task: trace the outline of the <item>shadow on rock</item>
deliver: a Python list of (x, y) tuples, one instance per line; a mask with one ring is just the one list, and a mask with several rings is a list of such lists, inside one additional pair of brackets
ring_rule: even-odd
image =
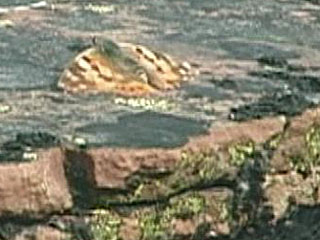
[(314, 106), (320, 102), (319, 94), (320, 86), (320, 78), (306, 72), (311, 69), (305, 67), (292, 65), (288, 63), (286, 59), (280, 58), (261, 57), (257, 59), (258, 63), (266, 67), (262, 70), (249, 72), (249, 76), (271, 81), (281, 87), (277, 91), (269, 93), (265, 93), (261, 98), (254, 102), (242, 105), (238, 107), (231, 108), (229, 116), (230, 120), (241, 121), (252, 119), (259, 119), (268, 116), (275, 116), (281, 114), (288, 116), (294, 116), (300, 114), (306, 109)]

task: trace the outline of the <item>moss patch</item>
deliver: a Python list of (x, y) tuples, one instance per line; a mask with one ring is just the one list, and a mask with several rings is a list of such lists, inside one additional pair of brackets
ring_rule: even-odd
[(255, 145), (253, 141), (249, 140), (242, 143), (239, 143), (231, 145), (228, 149), (228, 151), (230, 155), (230, 163), (235, 166), (240, 167), (250, 158), (252, 158), (254, 155), (255, 149)]
[(225, 161), (220, 157), (211, 151), (197, 153), (185, 152), (181, 155), (181, 159), (176, 166), (169, 170), (156, 172), (154, 171), (138, 172), (129, 177), (126, 182), (127, 188), (127, 192), (116, 194), (108, 194), (108, 199), (102, 196), (99, 202), (100, 206), (106, 206), (108, 201), (108, 200), (126, 202), (132, 202), (142, 200), (150, 200), (165, 199), (182, 190), (194, 187), (196, 185), (206, 183), (222, 176), (228, 168), (228, 162)]
[(186, 152), (183, 153), (180, 160), (173, 173), (168, 179), (166, 179), (165, 185), (170, 186), (172, 192), (178, 191), (189, 187), (194, 185), (211, 181), (223, 175), (227, 168), (227, 164), (221, 157), (210, 150), (207, 151), (199, 152), (198, 153)]
[(171, 223), (174, 219), (190, 219), (196, 216), (205, 211), (206, 201), (204, 197), (198, 194), (194, 193), (194, 194), (187, 196), (177, 198), (171, 200), (169, 204), (161, 209), (157, 208), (153, 211), (149, 211), (142, 214), (139, 219), (141, 234), (142, 232), (142, 240), (150, 240), (167, 239), (174, 236), (174, 232), (170, 229)]
[(266, 148), (272, 150), (278, 149), (277, 148), (281, 142), (281, 141), (283, 138), (283, 133), (278, 133), (280, 134), (277, 134), (272, 137), (266, 142), (265, 147)]
[(121, 218), (115, 214), (114, 214), (109, 211), (101, 210), (99, 211), (97, 210), (95, 215), (92, 220), (90, 225), (90, 229), (94, 240), (119, 240), (118, 234), (119, 232), (119, 228), (121, 224)]
[(301, 153), (290, 157), (290, 163), (292, 168), (298, 172), (299, 172), (306, 175), (312, 173), (310, 172), (314, 172), (315, 168), (320, 164), (320, 127), (319, 125), (315, 125), (310, 128), (310, 129), (305, 135), (305, 149), (302, 149)]
[(197, 194), (194, 194), (190, 196), (185, 198), (181, 198), (177, 200), (172, 200), (170, 204), (165, 210), (163, 214), (163, 217), (168, 220), (175, 218), (184, 219), (192, 218), (194, 216), (199, 214), (204, 211), (206, 203), (205, 198)]
[(310, 159), (314, 165), (318, 165), (320, 162), (320, 126), (318, 125), (314, 126), (307, 132), (307, 133), (305, 137), (306, 141), (307, 148)]
[(156, 240), (165, 239), (166, 235), (166, 227), (161, 215), (157, 212), (151, 213), (147, 212), (141, 216), (139, 220), (140, 228), (142, 234), (141, 236), (141, 240)]

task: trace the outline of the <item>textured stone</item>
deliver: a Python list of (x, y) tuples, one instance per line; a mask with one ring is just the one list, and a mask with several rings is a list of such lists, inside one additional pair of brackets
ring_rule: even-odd
[(302, 115), (292, 118), (290, 122), (289, 126), (276, 149), (270, 162), (270, 166), (274, 172), (284, 172), (290, 170), (290, 157), (297, 156), (301, 156), (305, 153), (306, 147), (305, 136), (309, 129), (314, 125), (320, 122), (320, 108), (316, 108), (305, 111)]
[[(181, 158), (182, 151), (189, 151), (198, 152), (210, 149), (225, 151), (230, 143), (249, 139), (257, 143), (262, 143), (266, 141), (275, 134), (279, 133), (283, 130), (284, 122), (279, 118), (268, 118), (261, 120), (255, 120), (248, 122), (237, 124), (231, 123), (225, 126), (214, 126), (208, 135), (204, 135), (197, 137), (190, 138), (188, 143), (184, 146), (180, 148), (170, 149), (157, 148), (149, 149), (136, 149), (114, 148), (103, 147), (90, 149), (87, 153), (82, 156), (82, 161), (93, 161), (88, 165), (92, 166), (92, 174), (94, 183), (97, 188), (124, 188), (126, 179), (134, 173), (144, 171), (155, 171), (160, 172), (172, 169)], [(81, 157), (76, 158), (81, 159)]]
[(125, 187), (125, 180), (132, 174), (139, 171), (148, 170), (164, 171), (172, 168), (179, 158), (180, 155), (178, 150), (151, 149), (147, 150), (131, 149), (118, 149), (100, 148), (98, 149), (93, 149), (88, 151), (88, 154), (93, 163), (93, 172), (95, 183), (98, 188), (121, 188)]
[(134, 218), (124, 218), (119, 230), (119, 235), (120, 239), (131, 240), (141, 239), (141, 234), (138, 220)]
[(36, 240), (64, 240), (68, 239), (67, 237), (68, 234), (60, 232), (59, 230), (50, 227), (42, 226), (38, 226), (34, 228), (27, 229), (23, 231), (14, 238), (14, 240), (27, 240), (31, 239)]
[(72, 201), (65, 175), (63, 164), (64, 156), (61, 150), (57, 148), (55, 148), (48, 150), (41, 150), (37, 152), (37, 159), (31, 162), (19, 163), (9, 163), (0, 165), (0, 215), (11, 214), (47, 214), (53, 212), (60, 212), (72, 207)]
[(318, 191), (316, 193), (313, 189), (316, 183), (314, 181), (311, 176), (305, 179), (301, 175), (294, 172), (291, 172), (287, 174), (283, 174), (269, 175), (266, 182), (265, 195), (267, 199), (269, 204), (272, 206), (275, 219), (278, 219), (284, 216), (291, 205), (296, 204), (307, 205), (311, 205), (319, 202)]
[(232, 122), (215, 126), (213, 126), (209, 134), (205, 135), (199, 137), (191, 138), (189, 143), (184, 147), (189, 150), (192, 149), (195, 151), (199, 151), (199, 149), (205, 149), (212, 148), (216, 150), (226, 147), (233, 142), (237, 142), (243, 140), (251, 140), (258, 144), (266, 141), (277, 133), (281, 133), (283, 129), (285, 122), (279, 117), (272, 118), (267, 118), (259, 120), (253, 120), (245, 122), (239, 123), (232, 123)]
[(197, 224), (191, 219), (185, 219), (187, 220), (181, 219), (174, 219), (171, 224), (172, 224), (173, 229), (175, 234), (178, 235), (187, 236), (191, 236), (196, 230)]
[[(79, 188), (89, 200), (96, 195), (89, 194), (91, 188), (126, 188), (126, 182), (133, 175), (135, 182), (130, 186), (134, 192), (120, 191), (100, 191), (106, 194), (104, 200), (113, 200), (113, 194), (128, 195), (134, 206), (136, 198), (141, 196), (141, 188), (157, 191), (157, 186), (149, 183), (154, 180), (168, 185), (163, 179), (168, 175), (161, 175), (161, 179), (151, 179), (152, 174), (135, 176), (140, 171), (158, 171), (171, 169), (181, 158), (181, 152), (188, 151), (197, 153), (212, 148), (208, 155), (195, 156), (196, 164), (189, 167), (187, 176), (181, 167), (173, 179), (191, 185), (189, 176), (199, 174), (199, 169), (205, 165), (216, 171), (201, 172), (203, 176), (213, 176), (212, 180), (223, 171), (201, 162), (209, 158), (219, 166), (225, 164), (227, 169), (235, 169), (232, 180), (250, 194), (250, 199), (238, 197), (248, 205), (253, 214), (244, 215), (235, 220), (229, 212), (229, 201), (207, 200), (214, 206), (222, 203), (221, 208), (208, 207), (210, 219), (205, 221), (212, 223), (210, 237), (197, 238), (192, 232), (192, 240), (210, 238), (217, 234), (217, 238), (230, 239), (271, 239), (275, 240), (294, 239), (319, 239), (319, 207), (311, 203), (318, 187), (310, 175), (304, 180), (300, 174), (286, 176), (292, 173), (288, 159), (293, 154), (304, 154), (306, 132), (316, 120), (316, 110), (311, 110), (299, 117), (292, 117), (319, 103), (320, 95), (319, 61), (320, 57), (319, 32), (319, 1), (255, 0), (234, 1), (212, 0), (194, 1), (190, 0), (180, 1), (123, 1), (93, 3), (72, 1), (53, 1), (47, 9), (17, 11), (1, 14), (1, 20), (11, 21), (13, 26), (0, 27), (0, 72), (1, 104), (10, 106), (10, 110), (0, 114), (0, 145), (20, 133), (42, 129), (59, 136), (66, 135), (84, 138), (88, 146), (100, 147), (66, 154), (68, 160), (66, 173), (70, 182), (66, 184), (62, 163), (39, 155), (36, 162), (0, 165), (0, 213), (48, 213), (71, 207), (71, 198), (66, 186), (70, 186), (75, 201)], [(184, 85), (180, 90), (161, 97), (159, 101), (165, 100), (165, 108), (145, 108), (135, 103), (140, 99), (128, 99), (132, 104), (118, 104), (112, 96), (71, 96), (55, 89), (58, 77), (69, 60), (90, 43), (92, 35), (117, 41), (140, 43), (189, 61), (199, 67), (200, 75), (195, 80)], [(274, 174), (270, 179), (277, 181), (262, 192), (259, 187), (268, 176), (268, 169), (260, 169), (260, 158), (250, 158), (248, 164), (241, 167), (228, 165), (228, 147), (232, 144), (248, 140), (261, 144), (280, 133), (285, 132), (281, 139), (276, 138), (271, 167), (282, 174)], [(261, 221), (254, 213), (265, 198), (275, 208), (270, 210), (279, 218), (278, 222)], [(129, 235), (133, 239), (153, 239), (133, 234), (139, 224), (133, 219), (132, 224), (124, 220), (128, 227), (122, 236)], [(288, 126), (278, 117), (239, 123), (230, 123), (227, 118), (242, 120), (280, 115), (290, 117)], [(50, 239), (50, 228), (43, 228), (25, 239)], [(12, 1), (2, 0), (0, 8), (35, 2), (31, 0)], [(200, 137), (194, 136), (203, 133), (201, 125), (197, 119), (213, 125), (209, 133)], [(162, 214), (162, 205), (152, 200), (150, 206), (145, 206), (148, 216), (149, 209), (155, 207), (157, 216)], [(151, 218), (150, 232), (162, 231), (161, 226), (154, 226), (158, 218)], [(292, 195), (299, 205), (291, 209), (284, 209)], [(180, 225), (181, 233), (188, 235), (188, 226)], [(42, 192), (39, 182), (46, 183), (49, 190)], [(232, 228), (231, 220), (241, 222), (235, 225), (245, 228)], [(250, 204), (251, 197), (257, 197), (260, 202)], [(128, 207), (120, 205), (117, 209), (125, 213)], [(101, 12), (96, 9), (112, 8), (112, 12)], [(246, 222), (251, 223), (249, 229), (245, 229)], [(177, 219), (176, 226), (184, 222)], [(83, 181), (73, 184), (74, 179)], [(232, 109), (237, 109), (237, 118)], [(245, 184), (252, 179), (254, 184)], [(92, 184), (82, 184), (88, 182), (86, 175)], [(46, 155), (53, 150), (41, 154)]]

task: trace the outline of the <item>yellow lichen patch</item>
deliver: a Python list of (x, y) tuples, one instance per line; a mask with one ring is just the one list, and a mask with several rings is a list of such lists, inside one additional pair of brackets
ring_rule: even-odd
[[(182, 153), (181, 159), (175, 168), (173, 174), (169, 178), (164, 180), (166, 186), (170, 186), (172, 192), (177, 191), (201, 182), (206, 182), (216, 178), (222, 174), (225, 166), (225, 162), (221, 161), (219, 157), (211, 151), (205, 152), (197, 152), (199, 153), (186, 152)], [(188, 179), (188, 181), (185, 180)]]
[(84, 7), (85, 11), (86, 10), (94, 12), (101, 14), (106, 13), (111, 13), (115, 11), (115, 6), (113, 5), (95, 5), (91, 3)]
[(320, 156), (320, 126), (313, 126), (310, 130), (306, 135), (305, 138), (307, 146), (308, 153), (313, 160), (315, 164), (319, 164)]
[(121, 221), (120, 217), (106, 210), (95, 210), (95, 212), (94, 216), (91, 221), (90, 229), (94, 240), (119, 240), (118, 234), (120, 225), (121, 225)]
[(114, 103), (119, 105), (130, 106), (130, 107), (139, 109), (157, 111), (168, 111), (173, 109), (176, 108), (176, 104), (166, 99), (161, 99), (141, 98), (128, 98), (118, 97), (114, 99)]
[(207, 152), (202, 152), (194, 153), (186, 151), (181, 156), (181, 160), (174, 166), (170, 170), (158, 172), (144, 172), (138, 173), (128, 178), (126, 182), (127, 186), (132, 190), (128, 201), (140, 199), (152, 199), (169, 196), (183, 189), (186, 189), (198, 184), (203, 184), (214, 180), (225, 174), (229, 163), (221, 158), (213, 152), (208, 150)]
[(13, 109), (8, 105), (6, 105), (0, 104), (0, 113), (7, 113), (11, 111)]
[(266, 144), (268, 149), (274, 150), (278, 147), (280, 143), (283, 138), (283, 134), (277, 134), (275, 135), (268, 140)]
[(205, 205), (206, 203), (204, 197), (201, 196), (197, 194), (193, 194), (193, 195), (183, 198), (178, 199), (174, 199), (172, 200), (170, 205), (165, 210), (163, 213), (163, 217), (168, 220), (175, 218), (187, 219), (199, 214), (204, 211)]
[(305, 135), (305, 149), (300, 149), (302, 150), (300, 154), (296, 155), (290, 157), (290, 164), (293, 169), (299, 172), (304, 174), (308, 174), (315, 171), (317, 166), (320, 164), (320, 126), (316, 125), (315, 125), (310, 128), (310, 129)]
[(155, 209), (144, 213), (139, 217), (140, 228), (142, 235), (141, 240), (147, 240), (166, 239), (172, 237), (175, 233), (171, 231), (171, 224), (174, 219), (190, 219), (204, 212), (206, 204), (205, 198), (195, 193), (188, 196), (179, 197), (172, 199), (168, 205), (162, 209)]
[(1, 27), (8, 28), (13, 27), (15, 25), (13, 21), (5, 19), (1, 20), (0, 18), (0, 29)]
[(253, 141), (249, 140), (242, 143), (232, 144), (233, 145), (229, 146), (228, 151), (230, 155), (230, 160), (231, 164), (239, 167), (243, 165), (248, 159), (253, 157), (255, 150), (255, 146)]
[(147, 212), (140, 216), (139, 222), (141, 233), (141, 240), (152, 240), (165, 239), (166, 235), (166, 230), (165, 232), (166, 227), (161, 215), (156, 212)]

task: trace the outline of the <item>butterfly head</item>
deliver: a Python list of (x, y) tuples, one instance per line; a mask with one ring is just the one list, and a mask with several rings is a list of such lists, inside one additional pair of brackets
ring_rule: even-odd
[(120, 58), (124, 55), (123, 54), (119, 46), (114, 42), (108, 39), (98, 39), (94, 37), (93, 40), (93, 44), (94, 46), (99, 52), (107, 57), (112, 58)]

